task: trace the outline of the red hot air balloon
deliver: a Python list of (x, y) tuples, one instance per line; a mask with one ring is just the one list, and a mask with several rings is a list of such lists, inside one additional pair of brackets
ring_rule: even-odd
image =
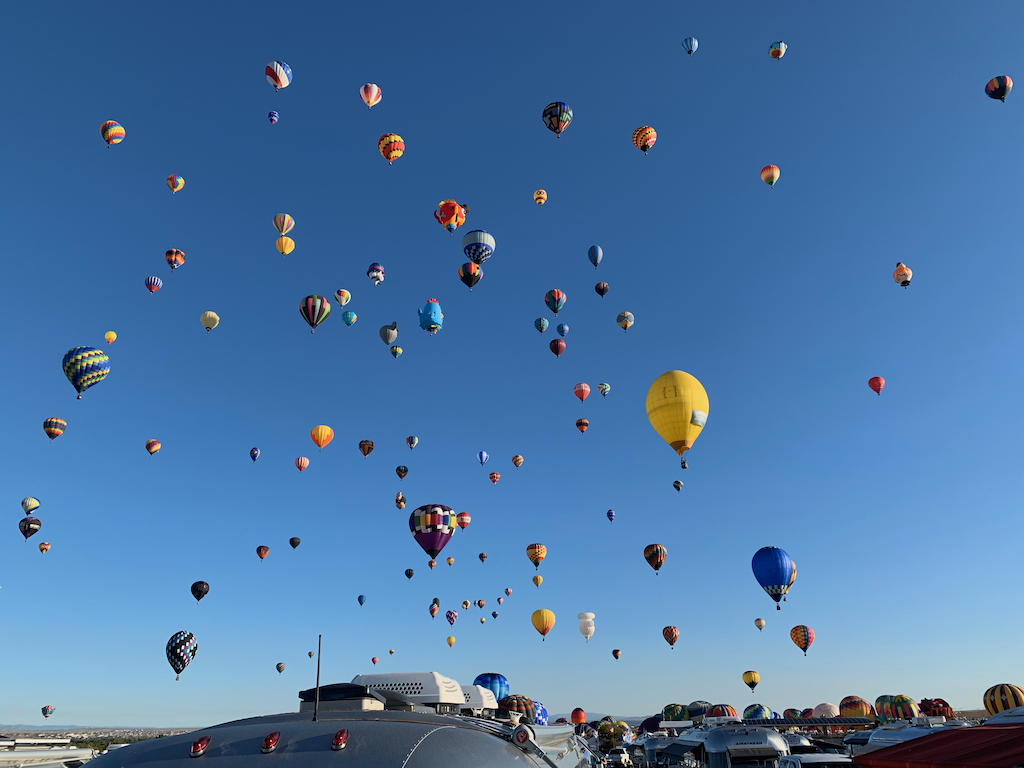
[(590, 393), (590, 386), (585, 383), (579, 383), (574, 386), (574, 395), (582, 402), (586, 400)]
[(469, 513), (461, 512), (456, 515), (456, 521), (460, 529), (465, 529), (469, 525), (471, 521), (471, 517)]
[(556, 357), (560, 357), (566, 348), (566, 342), (562, 339), (554, 339), (549, 344), (549, 348)]
[(301, 472), (306, 469), (309, 465), (309, 459), (305, 457), (298, 457), (295, 461), (295, 465), (299, 472)]
[(679, 637), (679, 629), (675, 626), (665, 626), (662, 631), (663, 637), (674, 650), (674, 645)]
[(261, 561), (268, 555), (269, 551), (269, 547), (263, 545), (256, 547), (256, 552)]
[(572, 711), (571, 716), (571, 720), (572, 724), (577, 725), (582, 724), (586, 722), (586, 715), (585, 711), (581, 708), (577, 708)]
[(870, 388), (874, 391), (880, 396), (881, 392), (885, 385), (885, 379), (879, 376), (876, 376), (869, 379), (868, 384)]
[(375, 665), (378, 663), (379, 659), (379, 658), (375, 656), (371, 658), (371, 661), (374, 666)]

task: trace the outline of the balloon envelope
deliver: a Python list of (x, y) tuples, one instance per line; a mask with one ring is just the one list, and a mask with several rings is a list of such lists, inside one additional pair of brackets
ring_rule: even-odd
[(432, 558), (436, 557), (443, 549), (455, 531), (457, 525), (456, 516), (452, 509), (443, 505), (434, 505), (419, 506), (409, 516), (409, 528), (417, 542), (426, 553)]
[(664, 373), (653, 382), (647, 394), (646, 403), (647, 416), (652, 426), (679, 456), (690, 449), (705, 425), (709, 411), (708, 395), (698, 380), (691, 375), (682, 371), (677, 370)]
[(554, 625), (556, 620), (555, 615), (552, 611), (545, 609), (540, 609), (533, 612), (531, 617), (531, 621), (534, 627), (541, 635), (542, 639), (546, 639), (546, 635), (550, 632)]

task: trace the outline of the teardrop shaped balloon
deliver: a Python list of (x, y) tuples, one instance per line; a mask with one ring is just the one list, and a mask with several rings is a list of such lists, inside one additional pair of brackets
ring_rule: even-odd
[(608, 282), (598, 282), (595, 286), (595, 292), (602, 298), (609, 293), (610, 288)]
[[(546, 558), (547, 550), (545, 545), (538, 543), (532, 543), (526, 549), (526, 553), (529, 560), (539, 569), (539, 564)], [(506, 588), (506, 596), (511, 595), (511, 590)]]
[(177, 676), (187, 667), (196, 656), (198, 647), (195, 636), (189, 631), (180, 631), (171, 636), (166, 645), (165, 652), (168, 661)]
[(347, 311), (342, 313), (342, 320), (347, 327), (351, 327), (357, 320), (357, 314), (352, 311)]
[(71, 348), (64, 356), (62, 362), (62, 367), (66, 377), (79, 394), (77, 399), (81, 399), (82, 393), (99, 383), (109, 374), (110, 368), (109, 357), (100, 350), (85, 346)]
[(268, 82), (275, 87), (275, 92), (288, 86), (292, 81), (293, 76), (291, 68), (284, 61), (275, 60), (266, 65), (265, 70), (265, 76)]
[(274, 242), (277, 249), (282, 256), (288, 255), (294, 251), (295, 247), (295, 243), (292, 238), (285, 236), (281, 236)]
[(371, 83), (366, 83), (360, 89), (360, 96), (362, 100), (367, 106), (370, 109), (381, 101), (382, 97), (382, 91), (378, 85)]
[(994, 99), (998, 99), (1005, 103), (1006, 97), (1010, 92), (1012, 88), (1012, 79), (1008, 76), (1003, 75), (991, 79), (985, 86), (985, 92), (988, 97)]
[(419, 441), (418, 437), (414, 436), (408, 436), (405, 441), (411, 451), (415, 448)]
[(612, 652), (613, 658), (617, 660), (619, 659), (621, 655), (621, 651), (618, 649), (614, 649)]
[(449, 557), (445, 560), (447, 564), (450, 568), (454, 563), (455, 562), (453, 557)]
[(549, 348), (552, 353), (555, 354), (556, 358), (561, 356), (564, 352), (566, 348), (566, 343), (562, 338), (552, 340), (549, 344)]
[(305, 457), (298, 457), (295, 461), (295, 465), (300, 473), (306, 469), (309, 465), (309, 459)]
[(632, 137), (632, 143), (646, 155), (649, 149), (652, 148), (657, 140), (657, 134), (654, 128), (650, 126), (641, 126), (634, 131)]
[(589, 421), (586, 419), (578, 419), (576, 422), (576, 427), (581, 433), (585, 433), (589, 427)]
[(531, 578), (534, 585), (539, 588), (539, 587), (543, 582), (543, 577), (538, 574)]
[(468, 262), (461, 265), (457, 271), (459, 279), (472, 291), (473, 287), (482, 279), (483, 275), (482, 267), (473, 262)]
[(500, 474), (496, 472), (489, 473), (489, 479), (495, 486), (500, 479)]
[(403, 155), (406, 147), (405, 143), (401, 136), (393, 133), (381, 135), (378, 141), (378, 149), (381, 155), (391, 164), (397, 159)]
[(662, 633), (663, 637), (674, 650), (674, 645), (677, 641), (680, 633), (678, 627), (674, 626), (667, 626), (663, 628)]
[(200, 319), (201, 323), (208, 333), (219, 325), (220, 319), (218, 314), (212, 311), (207, 311), (202, 313)]
[(753, 556), (751, 566), (754, 576), (762, 588), (776, 603), (779, 610), (778, 603), (788, 592), (791, 585), (795, 579), (795, 565), (787, 552), (778, 547), (772, 546), (760, 548)]
[(664, 564), (667, 556), (667, 550), (662, 544), (651, 544), (644, 548), (644, 558), (648, 563), (657, 573)]
[(334, 296), (335, 300), (339, 307), (343, 307), (351, 301), (352, 295), (347, 289), (339, 289), (335, 291)]
[(696, 51), (698, 47), (698, 42), (696, 38), (692, 37), (686, 37), (682, 42), (682, 47), (687, 51), (688, 55), (692, 55)]
[(606, 514), (607, 518), (608, 518), (609, 522), (613, 522), (616, 516), (616, 514), (614, 510), (608, 510)]
[(560, 138), (560, 134), (570, 125), (573, 119), (573, 110), (569, 105), (563, 102), (552, 102), (545, 107), (542, 113), (542, 119), (546, 127), (553, 132)]
[(446, 612), (445, 617), (452, 627), (458, 619), (458, 612), (454, 610), (450, 610)]
[(566, 336), (570, 329), (569, 325), (564, 323), (560, 323), (556, 329), (560, 337), (564, 338)]
[(126, 133), (122, 125), (116, 121), (108, 120), (101, 124), (100, 129), (102, 137), (109, 147), (119, 143), (124, 140)]
[(271, 124), (276, 124), (280, 117), (278, 111), (270, 111), (268, 114), (268, 119)]
[(684, 452), (690, 449), (705, 425), (709, 411), (709, 402), (707, 393), (699, 381), (688, 373), (676, 370), (664, 373), (653, 382), (646, 396), (646, 412), (651, 425), (681, 458)]
[(409, 471), (407, 467), (403, 465), (399, 465), (396, 469), (396, 473), (400, 479), (400, 480), (404, 480), (404, 477), (407, 476)]
[(767, 165), (761, 169), (760, 176), (762, 180), (771, 187), (773, 188), (778, 179), (780, 178), (781, 172), (778, 166), (772, 165)]
[(374, 450), (374, 442), (371, 440), (361, 440), (358, 446), (360, 453), (363, 455), (364, 459)]
[(394, 358), (397, 359), (401, 356), (404, 350), (401, 346), (394, 345), (389, 348), (389, 351)]
[(678, 492), (680, 492), (684, 486), (683, 482), (678, 480), (677, 480), (672, 483), (674, 489)]
[(38, 546), (39, 550), (41, 554), (45, 554), (47, 552), (51, 549), (51, 544), (48, 542), (41, 542)]
[(177, 174), (168, 175), (166, 182), (168, 187), (173, 194), (183, 189), (185, 182), (184, 178)]
[(555, 624), (556, 619), (555, 615), (552, 611), (545, 609), (534, 611), (531, 617), (531, 621), (534, 627), (542, 636), (542, 640), (546, 640), (546, 636), (551, 630)]
[(157, 291), (162, 287), (163, 283), (161, 279), (155, 276), (148, 276), (143, 283), (151, 294)]
[(260, 560), (264, 560), (269, 553), (269, 546), (261, 545), (256, 548), (256, 552)]
[(549, 326), (549, 321), (544, 318), (537, 318), (534, 322), (535, 328), (542, 334), (546, 331)]
[(749, 670), (742, 673), (742, 680), (753, 692), (760, 680), (760, 675), (755, 671)]
[(517, 469), (523, 465), (524, 461), (523, 456), (519, 455), (514, 455), (512, 458), (512, 462)]
[(146, 441), (145, 448), (151, 456), (159, 452), (162, 446), (161, 442), (152, 438), (151, 440)]
[(295, 221), (288, 213), (278, 213), (273, 220), (273, 225), (279, 234), (283, 236), (289, 233), (295, 227)]
[(331, 310), (331, 305), (327, 298), (319, 295), (310, 295), (301, 300), (299, 306), (300, 315), (304, 319), (311, 328), (311, 333), (314, 333), (316, 328), (329, 317)]
[(565, 293), (559, 289), (551, 289), (545, 295), (544, 300), (547, 307), (557, 316), (558, 312), (564, 307), (567, 297)]
[(298, 537), (291, 537), (289, 540), (289, 544), (293, 549), (293, 550), (297, 548), (301, 543), (301, 539)]
[(374, 666), (375, 665), (378, 663), (379, 659), (380, 658), (375, 656), (371, 658), (371, 661)]
[(606, 383), (598, 383), (598, 390), (603, 398), (607, 396), (611, 389), (610, 385)]
[(37, 533), (41, 528), (41, 522), (37, 517), (27, 516), (19, 522), (18, 527), (26, 542), (29, 538)]
[(807, 651), (815, 639), (815, 633), (811, 627), (804, 625), (799, 625), (791, 628), (790, 636), (793, 642), (803, 651), (806, 657)]
[(764, 619), (760, 618), (756, 618), (754, 622), (756, 628), (760, 631), (762, 631), (766, 623)]
[(181, 250), (172, 248), (165, 252), (165, 261), (169, 266), (173, 273), (176, 269), (184, 264), (185, 260), (185, 255)]
[(382, 342), (386, 345), (392, 345), (397, 340), (399, 333), (397, 326), (397, 322), (393, 322), (389, 325), (384, 325), (380, 327), (378, 334)]
[(50, 438), (50, 442), (63, 434), (67, 427), (67, 423), (64, 419), (57, 417), (51, 417), (44, 420), (43, 425), (44, 433)]
[(414, 570), (412, 569), (406, 569), (404, 573), (407, 579), (409, 579), (413, 578), (414, 574)]
[(191, 586), (190, 590), (193, 597), (197, 600), (197, 604), (209, 593), (209, 584), (204, 581), (196, 581)]
[(577, 383), (574, 387), (574, 395), (583, 403), (589, 395), (591, 390), (588, 384), (584, 383)]
[(432, 604), (429, 607), (429, 612), (432, 619), (436, 616), (439, 611), (438, 605)]
[(487, 562), (486, 561), (488, 557), (487, 553), (483, 552), (482, 552), (478, 554), (478, 558), (481, 563)]
[(446, 641), (449, 647), (451, 647), (455, 644), (456, 640), (454, 636), (450, 636), (446, 638)]
[(33, 512), (38, 509), (40, 505), (40, 501), (34, 497), (26, 497), (21, 502), (21, 506), (25, 514), (29, 515)]
[(546, 201), (548, 196), (545, 190), (539, 189), (534, 192), (534, 200), (538, 206), (543, 206)]
[[(409, 516), (409, 529), (420, 546), (431, 558), (435, 558), (440, 553), (451, 538), (457, 527), (456, 516), (452, 509), (444, 505), (435, 504), (418, 507)], [(431, 561), (431, 569), (436, 564)]]
[(334, 439), (334, 432), (332, 428), (326, 425), (318, 425), (313, 428), (310, 433), (311, 441), (321, 450)]
[(280, 675), (285, 670), (286, 666), (286, 664), (282, 662), (280, 662), (275, 665), (276, 672), (277, 670)]
[(868, 384), (871, 389), (879, 395), (880, 395), (885, 385), (885, 379), (879, 376), (876, 376), (869, 379)]
[(634, 325), (635, 319), (632, 313), (627, 311), (619, 313), (616, 319), (616, 323), (627, 333), (628, 329)]
[(784, 55), (788, 47), (783, 41), (778, 41), (771, 44), (769, 53), (771, 58), (776, 59), (781, 59)]
[(117, 338), (116, 332), (112, 331), (108, 331), (104, 334), (104, 338), (108, 345), (114, 342)]
[(456, 515), (456, 522), (460, 529), (465, 529), (470, 523), (472, 518), (469, 513), (465, 512), (461, 512)]
[(601, 247), (597, 245), (592, 245), (588, 251), (588, 259), (595, 267), (596, 270), (603, 258), (603, 251)]
[(366, 596), (364, 595), (359, 595), (357, 598), (357, 602), (358, 602), (360, 606), (364, 605), (366, 601)]

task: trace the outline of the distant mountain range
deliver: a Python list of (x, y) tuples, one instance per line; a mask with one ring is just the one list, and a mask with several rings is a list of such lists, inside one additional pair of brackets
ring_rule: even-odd
[(155, 731), (162, 732), (196, 730), (193, 728), (162, 728), (127, 726), (91, 726), (55, 724), (16, 724), (10, 725), (0, 724), (0, 734), (9, 731), (107, 731)]

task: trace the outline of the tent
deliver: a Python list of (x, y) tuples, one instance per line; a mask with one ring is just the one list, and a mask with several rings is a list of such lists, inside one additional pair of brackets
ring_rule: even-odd
[(857, 756), (856, 763), (862, 768), (1013, 768), (1024, 765), (1024, 724), (996, 724), (942, 731), (897, 745)]

